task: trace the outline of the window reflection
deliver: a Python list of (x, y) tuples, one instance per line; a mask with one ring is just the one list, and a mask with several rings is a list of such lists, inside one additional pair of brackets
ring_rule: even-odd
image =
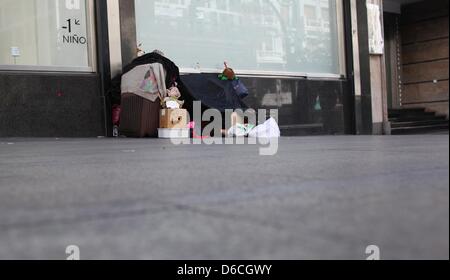
[(163, 50), (181, 66), (185, 68), (193, 68), (197, 65), (204, 69), (221, 69), (225, 60), (236, 69), (245, 70), (323, 73), (339, 74), (338, 56), (336, 0), (169, 0), (136, 0), (138, 40), (146, 51), (151, 51), (156, 48)]

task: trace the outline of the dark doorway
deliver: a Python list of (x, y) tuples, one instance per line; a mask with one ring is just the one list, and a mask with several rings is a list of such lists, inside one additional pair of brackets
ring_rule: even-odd
[(402, 74), (401, 65), (401, 40), (399, 23), (400, 19), (400, 15), (391, 13), (384, 13), (384, 20), (385, 31), (386, 65), (387, 86), (388, 106), (389, 109), (395, 109), (400, 108), (401, 104), (401, 72)]

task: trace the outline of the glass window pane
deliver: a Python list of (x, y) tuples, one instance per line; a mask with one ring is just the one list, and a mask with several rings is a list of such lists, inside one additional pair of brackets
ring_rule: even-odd
[(183, 68), (222, 69), (224, 60), (228, 62), (231, 67), (241, 70), (287, 72), (339, 74), (339, 48), (336, 0), (154, 0), (136, 0), (137, 34), (138, 42), (147, 53), (155, 49), (161, 50)]
[(86, 7), (86, 0), (0, 0), (0, 65), (5, 65), (62, 67), (89, 67)]

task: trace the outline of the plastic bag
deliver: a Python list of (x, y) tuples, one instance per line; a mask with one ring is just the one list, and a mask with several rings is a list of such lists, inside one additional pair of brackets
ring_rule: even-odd
[(241, 99), (245, 98), (249, 95), (249, 91), (248, 90), (245, 86), (241, 81), (242, 80), (237, 79), (232, 81), (233, 88), (236, 93)]
[(268, 120), (263, 124), (256, 127), (249, 132), (248, 136), (254, 138), (280, 138), (281, 134), (280, 129), (275, 119), (271, 118)]

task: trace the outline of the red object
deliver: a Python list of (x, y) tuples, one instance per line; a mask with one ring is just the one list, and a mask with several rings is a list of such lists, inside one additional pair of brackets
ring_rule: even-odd
[(120, 123), (121, 111), (122, 113), (121, 106), (119, 105), (114, 105), (112, 109), (112, 119), (113, 125), (117, 125), (117, 127)]
[(200, 140), (211, 138), (206, 136), (201, 136), (197, 135), (195, 130), (196, 126), (196, 123), (195, 122), (191, 122), (188, 124), (188, 128), (192, 130), (192, 137), (195, 139), (202, 139)]

